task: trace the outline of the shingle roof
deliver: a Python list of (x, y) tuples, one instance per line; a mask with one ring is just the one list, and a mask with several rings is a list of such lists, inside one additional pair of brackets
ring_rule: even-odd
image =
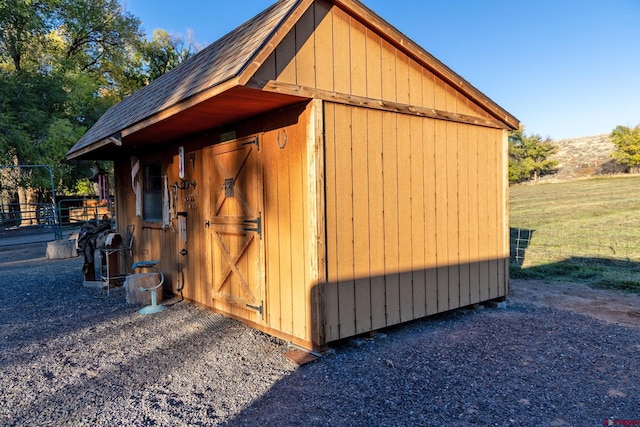
[(252, 60), (278, 27), (298, 4), (301, 0), (281, 0), (210, 45), (179, 66), (149, 84), (109, 109), (83, 137), (69, 150), (68, 155), (78, 151), (111, 136), (124, 129), (193, 96), (239, 75)]

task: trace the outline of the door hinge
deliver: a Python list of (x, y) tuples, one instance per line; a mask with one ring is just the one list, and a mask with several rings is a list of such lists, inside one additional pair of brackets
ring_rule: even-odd
[(260, 239), (262, 239), (262, 227), (261, 212), (256, 220), (250, 220), (246, 219), (243, 221), (246, 226), (242, 229), (245, 231), (250, 232), (255, 232), (259, 234)]
[(264, 301), (261, 301), (261, 305), (260, 306), (256, 306), (248, 304), (246, 304), (246, 307), (250, 308), (259, 312), (261, 316), (261, 317), (264, 321), (264, 312), (263, 308), (264, 304)]

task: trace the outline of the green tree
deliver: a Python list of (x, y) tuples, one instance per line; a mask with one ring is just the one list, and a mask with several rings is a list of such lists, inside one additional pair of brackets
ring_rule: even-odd
[(0, 60), (8, 61), (16, 71), (21, 71), (25, 57), (34, 56), (46, 40), (46, 34), (51, 30), (51, 22), (49, 18), (55, 5), (55, 1), (47, 0), (0, 0)]
[(169, 34), (166, 30), (160, 29), (154, 29), (151, 42), (145, 40), (141, 43), (140, 50), (143, 63), (146, 69), (146, 73), (149, 81), (154, 80), (180, 64), (193, 55), (197, 49), (195, 44), (190, 36), (184, 37), (180, 35)]
[(556, 170), (559, 163), (548, 158), (557, 152), (558, 147), (552, 144), (550, 139), (543, 140), (541, 136), (536, 134), (528, 135), (524, 134), (524, 127), (520, 127), (518, 130), (509, 132), (509, 182), (513, 183), (525, 181), (533, 179), (537, 181), (541, 176), (552, 173)]
[(633, 128), (622, 126), (618, 126), (611, 132), (610, 137), (611, 140), (616, 147), (615, 151), (612, 153), (612, 157), (620, 164), (627, 168), (627, 171), (634, 172), (640, 171), (640, 125)]
[(166, 30), (160, 29), (154, 29), (152, 40), (141, 39), (131, 57), (132, 66), (123, 70), (126, 74), (123, 79), (128, 82), (128, 87), (123, 90), (132, 92), (148, 84), (180, 64), (195, 54), (200, 48), (189, 33), (186, 37), (181, 35), (169, 34)]
[[(60, 192), (76, 187), (74, 179), (87, 174), (88, 165), (66, 163), (65, 155), (68, 150), (108, 106), (100, 100), (108, 97), (111, 104), (118, 100), (116, 76), (123, 75), (111, 71), (128, 65), (127, 45), (135, 46), (141, 36), (138, 20), (124, 12), (116, 0), (0, 0), (0, 161), (6, 165), (44, 164), (53, 168), (56, 188)], [(23, 168), (13, 175), (11, 194), (18, 194), (21, 207), (36, 202), (49, 202), (43, 196), (50, 193), (48, 177), (42, 177), (43, 168)], [(22, 215), (23, 224), (29, 224), (33, 218)]]
[[(77, 181), (88, 175), (89, 165), (81, 161), (66, 162), (65, 153), (81, 136), (111, 106), (193, 54), (194, 48), (191, 42), (162, 30), (155, 31), (153, 40), (147, 41), (141, 29), (139, 19), (124, 10), (120, 0), (0, 0), (0, 164), (45, 164), (53, 167), (57, 190), (72, 191), (78, 188)], [(22, 176), (22, 182), (29, 182), (29, 176)], [(33, 178), (31, 185), (36, 187), (38, 179)]]
[(121, 69), (130, 66), (129, 53), (143, 36), (138, 19), (123, 11), (117, 0), (0, 0), (0, 125), (0, 161), (5, 164), (47, 164), (54, 168), (57, 184), (64, 188), (76, 187), (70, 178), (79, 175), (64, 159), (69, 148), (106, 109), (124, 96), (116, 88), (127, 85), (121, 79), (124, 74)]
[(129, 93), (120, 93), (120, 88), (128, 85), (123, 70), (131, 66), (131, 53), (144, 36), (140, 26), (140, 20), (123, 9), (118, 0), (56, 0), (60, 3), (55, 15), (60, 24), (56, 27), (56, 34), (60, 42), (59, 46), (61, 51), (58, 60), (62, 69), (75, 75), (88, 73), (95, 81), (100, 83), (102, 91), (118, 93), (120, 98)]

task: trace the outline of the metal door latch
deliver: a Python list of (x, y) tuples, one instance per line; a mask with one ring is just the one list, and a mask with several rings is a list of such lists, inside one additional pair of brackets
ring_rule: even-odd
[(229, 197), (233, 198), (234, 197), (234, 193), (235, 179), (233, 178), (226, 178), (224, 182), (223, 188), (225, 192), (225, 197)]

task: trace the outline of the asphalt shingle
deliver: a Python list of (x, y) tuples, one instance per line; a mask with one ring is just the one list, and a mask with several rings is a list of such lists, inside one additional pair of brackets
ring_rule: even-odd
[(231, 78), (238, 76), (251, 61), (294, 8), (301, 0), (281, 0), (210, 45), (179, 66), (149, 84), (109, 109), (83, 137), (69, 150), (68, 155), (86, 148), (124, 129), (195, 95), (220, 84)]

